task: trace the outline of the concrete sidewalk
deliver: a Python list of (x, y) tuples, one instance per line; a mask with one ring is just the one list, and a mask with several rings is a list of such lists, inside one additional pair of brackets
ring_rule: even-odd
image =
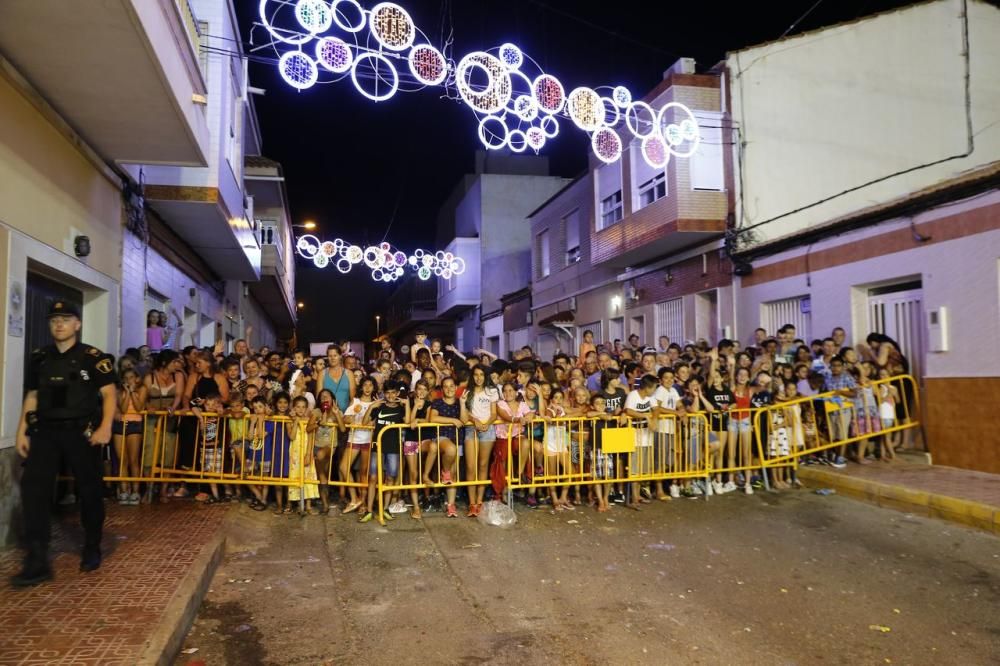
[(798, 477), (811, 488), (833, 488), (840, 494), (888, 508), (950, 521), (974, 527), (1000, 535), (1000, 475), (948, 467), (899, 461), (891, 463), (876, 462), (869, 465), (848, 464), (847, 468), (837, 469), (826, 466), (799, 467)]
[(81, 533), (77, 511), (68, 511), (53, 521), (53, 564), (56, 580), (25, 590), (12, 589), (8, 580), (20, 567), (21, 551), (14, 549), (0, 551), (0, 666), (36, 664), (112, 665), (157, 664), (177, 651), (224, 550), (222, 525), (228, 506), (196, 506), (193, 501), (130, 508), (109, 503), (103, 546), (105, 561), (98, 571), (87, 574), (78, 572)]

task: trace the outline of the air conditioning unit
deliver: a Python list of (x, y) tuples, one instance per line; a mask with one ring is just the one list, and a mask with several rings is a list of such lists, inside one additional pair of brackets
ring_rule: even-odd
[(629, 285), (626, 290), (626, 295), (629, 301), (635, 301), (639, 300), (640, 296), (639, 292), (634, 285)]
[(577, 308), (577, 300), (575, 296), (574, 297), (570, 297), (568, 303), (568, 309), (575, 312)]

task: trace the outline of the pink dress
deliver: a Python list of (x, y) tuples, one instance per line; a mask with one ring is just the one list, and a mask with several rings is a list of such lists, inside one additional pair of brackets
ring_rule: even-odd
[(159, 326), (148, 326), (146, 334), (146, 344), (152, 352), (158, 352), (162, 350), (164, 346), (163, 341), (163, 328)]

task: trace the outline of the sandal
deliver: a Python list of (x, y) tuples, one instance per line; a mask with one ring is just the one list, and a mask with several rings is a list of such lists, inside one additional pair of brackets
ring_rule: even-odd
[(204, 492), (200, 492), (194, 496), (194, 500), (198, 502), (207, 502), (211, 496), (207, 493)]
[(286, 507), (280, 512), (284, 515), (291, 515), (292, 511), (291, 507)]
[(187, 498), (190, 496), (190, 492), (186, 487), (182, 487), (176, 490), (172, 494), (168, 495), (173, 498)]
[(419, 508), (414, 508), (410, 513), (411, 520), (412, 519), (417, 520), (421, 520), (422, 518), (422, 514)]
[(216, 497), (212, 496), (209, 496), (204, 502), (206, 504), (215, 504), (220, 503), (220, 499)]
[(267, 505), (255, 499), (250, 505), (251, 509), (259, 512), (266, 511)]
[(359, 500), (354, 501), (350, 502), (345, 509), (341, 512), (345, 514), (351, 513), (357, 510), (362, 506), (362, 502)]

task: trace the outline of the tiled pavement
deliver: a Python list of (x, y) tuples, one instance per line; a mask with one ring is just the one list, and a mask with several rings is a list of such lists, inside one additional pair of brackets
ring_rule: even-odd
[(0, 666), (72, 664), (78, 666), (119, 664), (133, 666), (180, 584), (198, 556), (220, 530), (226, 506), (199, 506), (191, 502), (132, 507), (109, 504), (103, 544), (105, 562), (98, 571), (84, 575), (78, 571), (81, 536), (77, 512), (70, 512), (53, 522), (54, 530), (52, 546), (55, 581), (30, 589), (16, 591), (7, 581), (20, 567), (21, 551), (14, 549), (0, 551)]
[(879, 483), (905, 487), (909, 490), (941, 495), (988, 505), (1000, 508), (1000, 475), (949, 467), (901, 462), (887, 463), (877, 462), (866, 465), (849, 464), (846, 468), (839, 470), (828, 467), (817, 468), (824, 471)]

